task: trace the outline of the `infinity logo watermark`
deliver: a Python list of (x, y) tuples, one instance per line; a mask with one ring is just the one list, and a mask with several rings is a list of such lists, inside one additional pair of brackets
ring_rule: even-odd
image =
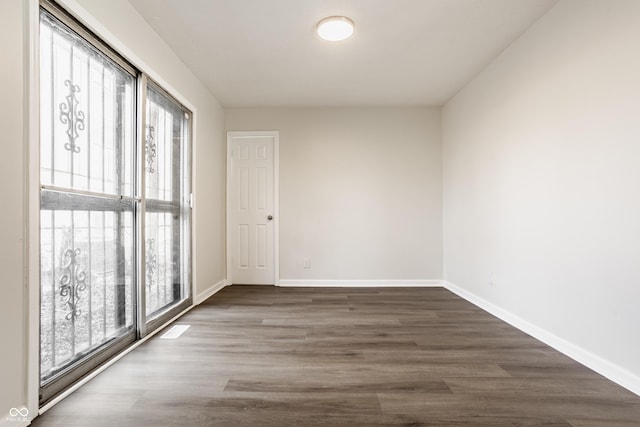
[(9, 413), (9, 417), (6, 421), (16, 421), (21, 422), (27, 420), (29, 413), (28, 409), (23, 407), (24, 408), (15, 408), (15, 407), (10, 409)]

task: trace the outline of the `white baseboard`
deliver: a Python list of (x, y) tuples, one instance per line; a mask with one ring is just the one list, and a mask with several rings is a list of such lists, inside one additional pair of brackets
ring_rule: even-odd
[(194, 305), (199, 305), (207, 299), (218, 292), (222, 289), (227, 286), (226, 280), (223, 279), (209, 288), (195, 296)]
[(504, 309), (454, 284), (445, 281), (444, 285), (447, 289), (482, 309), (555, 349), (632, 392), (640, 396), (640, 377), (631, 372), (576, 345), (559, 337), (547, 330), (539, 327)]
[(443, 280), (308, 280), (286, 279), (280, 279), (278, 286), (287, 287), (443, 287)]

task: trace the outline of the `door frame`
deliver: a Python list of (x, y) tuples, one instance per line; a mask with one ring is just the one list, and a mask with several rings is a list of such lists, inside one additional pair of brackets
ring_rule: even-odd
[(279, 131), (227, 131), (226, 158), (226, 237), (226, 250), (225, 254), (226, 258), (226, 285), (233, 285), (231, 256), (232, 252), (231, 241), (231, 190), (232, 172), (231, 167), (232, 163), (231, 150), (231, 145), (233, 138), (268, 137), (272, 137), (274, 142), (273, 153), (273, 182), (274, 188), (273, 195), (274, 255), (273, 259), (274, 265), (274, 285), (279, 286), (280, 279), (279, 258)]

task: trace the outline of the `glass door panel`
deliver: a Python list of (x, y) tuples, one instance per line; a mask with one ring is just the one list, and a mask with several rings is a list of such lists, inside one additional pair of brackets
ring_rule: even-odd
[(135, 78), (44, 10), (41, 14), (40, 39), (40, 100), (41, 104), (40, 129), (40, 176), (41, 184), (71, 190), (96, 192), (105, 194), (133, 196), (135, 123)]
[(132, 204), (125, 210), (117, 212), (103, 211), (60, 210), (46, 202), (41, 212), (41, 300), (41, 378), (46, 381), (103, 344), (132, 330), (133, 325), (132, 300), (134, 282), (133, 271), (133, 225)]
[(189, 288), (190, 279), (189, 242), (190, 201), (189, 140), (190, 115), (182, 106), (154, 85), (150, 83), (147, 88), (146, 111), (145, 166), (145, 293), (147, 320), (156, 317), (182, 302), (190, 301)]
[(134, 187), (135, 97), (136, 78), (116, 64), (43, 9), (40, 16), (40, 91), (41, 95), (40, 176), (41, 303), (40, 314), (40, 374), (42, 401), (46, 401), (92, 369), (97, 362), (88, 362), (99, 354), (102, 358), (114, 353), (120, 344), (135, 341), (134, 306), (136, 257), (134, 219), (136, 205), (133, 192)]

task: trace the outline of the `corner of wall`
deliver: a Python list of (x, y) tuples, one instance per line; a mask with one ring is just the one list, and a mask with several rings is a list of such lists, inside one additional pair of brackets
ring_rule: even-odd
[(201, 292), (195, 296), (194, 301), (194, 305), (200, 305), (209, 298), (220, 291), (227, 286), (226, 278), (211, 286), (207, 289)]

